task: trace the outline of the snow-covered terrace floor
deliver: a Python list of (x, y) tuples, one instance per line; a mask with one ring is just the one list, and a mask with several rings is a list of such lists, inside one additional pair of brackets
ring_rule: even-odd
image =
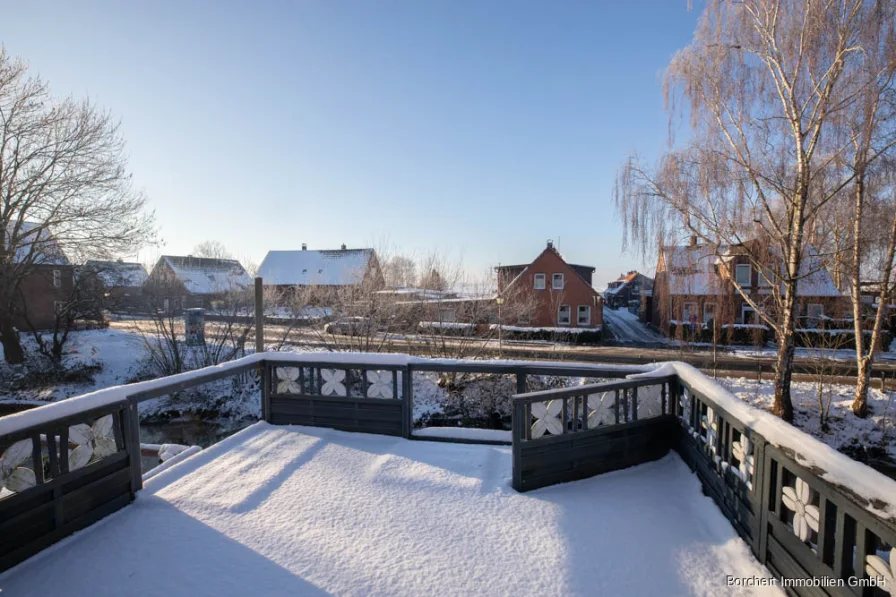
[(726, 576), (768, 576), (677, 455), (619, 472), (521, 494), (510, 488), (511, 448), (424, 442), (303, 427), (274, 427), (261, 422), (149, 480), (133, 504), (0, 576), (1, 595), (140, 596), (355, 595), (714, 595), (739, 593), (726, 586)]

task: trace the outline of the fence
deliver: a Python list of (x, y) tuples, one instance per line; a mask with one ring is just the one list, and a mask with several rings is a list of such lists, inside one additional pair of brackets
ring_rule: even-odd
[[(591, 385), (563, 390), (518, 394), (514, 399), (513, 487), (522, 491), (573, 480), (650, 461), (674, 449), (697, 475), (706, 494), (710, 496), (759, 560), (776, 578), (795, 579), (788, 592), (798, 595), (857, 595), (865, 597), (896, 593), (896, 524), (872, 512), (889, 506), (823, 479), (825, 471), (800, 464), (790, 448), (776, 446), (725, 409), (718, 401), (700, 391), (689, 379), (674, 375)], [(879, 578), (889, 583), (880, 587)]]
[[(706, 491), (759, 559), (774, 575), (805, 579), (829, 579), (830, 585), (793, 587), (797, 595), (884, 595), (880, 587), (848, 585), (850, 577), (860, 584), (879, 574), (893, 575), (896, 528), (891, 520), (875, 514), (888, 506), (824, 479), (824, 471), (805, 466), (788, 448), (773, 445), (718, 400), (700, 390), (712, 382), (674, 373), (618, 379), (648, 368), (571, 364), (456, 361), (415, 359), (400, 355), (294, 355), (262, 353), (217, 367), (116, 388), (0, 418), (0, 570), (4, 570), (67, 535), (130, 503), (142, 487), (138, 403), (217, 380), (253, 372), (259, 377), (263, 419), (273, 424), (297, 424), (414, 437), (414, 376), (432, 374), (488, 374), (512, 377), (517, 394), (512, 397), (513, 486), (522, 491), (582, 478), (659, 458), (675, 449), (696, 473)], [(614, 381), (528, 392), (536, 376), (608, 378)]]

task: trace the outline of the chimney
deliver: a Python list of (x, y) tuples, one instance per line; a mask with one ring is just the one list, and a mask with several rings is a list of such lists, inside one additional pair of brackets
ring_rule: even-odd
[(547, 248), (553, 249), (553, 241), (554, 240), (550, 239), (547, 242)]
[(306, 243), (302, 243), (301, 248), (303, 251), (307, 250), (307, 245)]
[(698, 238), (695, 234), (690, 237), (690, 247), (696, 247), (698, 244)]
[(343, 243), (341, 246), (341, 250), (345, 250), (347, 249), (346, 244)]

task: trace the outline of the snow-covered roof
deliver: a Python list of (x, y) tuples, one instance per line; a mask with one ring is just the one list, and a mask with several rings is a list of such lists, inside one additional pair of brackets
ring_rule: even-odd
[(668, 276), (670, 295), (722, 295), (727, 294), (724, 284), (714, 269), (716, 257), (712, 248), (706, 245), (692, 246), (667, 246), (662, 248)]
[[(732, 261), (737, 255), (731, 247), (720, 247), (718, 253), (710, 245), (686, 246), (667, 246), (662, 248), (665, 259), (671, 295), (720, 295), (727, 294), (725, 283), (716, 272), (715, 266)], [(809, 246), (801, 262), (797, 291), (797, 296), (824, 297), (837, 297), (841, 295), (814, 247)]]
[(193, 294), (216, 294), (246, 288), (252, 284), (252, 280), (238, 261), (225, 259), (200, 258), (189, 256), (162, 256), (159, 263), (166, 263), (179, 281), (183, 283), (186, 290)]
[(133, 287), (142, 286), (149, 277), (145, 268), (142, 264), (125, 262), (89, 260), (84, 267), (87, 272), (94, 273), (105, 286), (110, 287)]
[(341, 250), (303, 250), (269, 251), (259, 268), (258, 276), (262, 277), (266, 285), (313, 286), (342, 286), (360, 284), (363, 280), (373, 254), (373, 249), (343, 249)]
[(2, 237), (7, 251), (12, 244), (15, 248), (14, 263), (23, 263), (28, 262), (36, 264), (53, 265), (69, 265), (70, 263), (55, 239), (49, 231), (38, 223), (25, 221), (20, 223), (11, 220), (7, 225), (7, 233)]

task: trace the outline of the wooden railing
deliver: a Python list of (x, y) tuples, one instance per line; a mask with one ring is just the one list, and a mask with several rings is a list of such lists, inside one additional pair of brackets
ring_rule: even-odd
[[(141, 402), (232, 376), (258, 375), (263, 420), (276, 424), (300, 424), (413, 437), (413, 375), (437, 373), (511, 375), (517, 392), (512, 398), (513, 486), (521, 491), (582, 478), (656, 459), (674, 450), (692, 467), (704, 488), (756, 556), (776, 576), (803, 579), (808, 586), (790, 587), (796, 595), (886, 595), (879, 587), (867, 586), (873, 576), (894, 573), (896, 530), (893, 519), (880, 514), (894, 510), (889, 502), (850, 488), (845, 470), (825, 471), (785, 443), (774, 444), (756, 430), (742, 403), (721, 401), (705, 392), (713, 384), (696, 371), (623, 377), (647, 371), (650, 367), (605, 367), (577, 364), (480, 362), (416, 359), (400, 355), (297, 355), (266, 353), (191, 373), (114, 388), (0, 418), (0, 570), (6, 569), (63, 537), (128, 504), (142, 487), (138, 407)], [(614, 381), (529, 392), (534, 375), (610, 379)], [(881, 486), (893, 487), (892, 481), (880, 476)], [(846, 466), (866, 468), (846, 460)], [(804, 435), (790, 427), (788, 433)]]

